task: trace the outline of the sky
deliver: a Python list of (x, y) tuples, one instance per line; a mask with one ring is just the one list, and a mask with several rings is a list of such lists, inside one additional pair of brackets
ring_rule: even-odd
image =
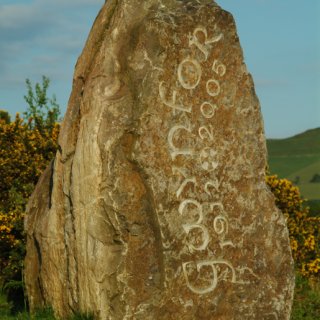
[[(267, 138), (285, 138), (312, 128), (320, 127), (320, 0), (217, 0), (218, 4), (234, 15), (248, 70), (253, 75), (256, 91), (260, 100)], [(23, 97), (26, 93), (25, 79), (29, 78), (33, 83), (40, 82), (43, 74), (51, 79), (49, 95), (55, 94), (64, 114), (71, 91), (73, 73), (76, 61), (82, 50), (94, 20), (105, 0), (0, 0), (0, 108), (9, 111), (11, 115), (25, 111), (27, 106)]]

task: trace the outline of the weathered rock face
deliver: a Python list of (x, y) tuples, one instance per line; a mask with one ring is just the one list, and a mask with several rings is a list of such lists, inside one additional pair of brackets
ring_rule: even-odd
[(274, 205), (274, 200), (264, 182), (266, 150), (260, 111), (251, 76), (247, 72), (232, 16), (210, 1), (166, 1), (110, 0), (105, 4), (94, 25), (84, 50), (76, 66), (72, 93), (60, 136), (60, 149), (53, 163), (43, 175), (29, 203), (26, 221), (27, 242), (26, 273), (27, 290), (32, 309), (49, 304), (61, 318), (75, 311), (93, 311), (98, 319), (264, 319), (289, 319), (294, 280), (292, 260), (284, 217)]

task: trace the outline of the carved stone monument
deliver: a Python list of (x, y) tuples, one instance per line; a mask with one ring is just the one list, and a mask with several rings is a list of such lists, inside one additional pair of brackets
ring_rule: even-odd
[(75, 70), (73, 88), (59, 139), (60, 147), (54, 161), (41, 178), (29, 203), (25, 226), (27, 234), (27, 252), (25, 267), (27, 292), (32, 310), (50, 304), (58, 316), (65, 318), (73, 312), (93, 312), (97, 319), (151, 319), (280, 320), (289, 319), (294, 285), (293, 265), (285, 219), (274, 203), (274, 199), (265, 183), (266, 148), (259, 104), (251, 77), (246, 68), (232, 16), (211, 1), (146, 0), (108, 0), (98, 15)]

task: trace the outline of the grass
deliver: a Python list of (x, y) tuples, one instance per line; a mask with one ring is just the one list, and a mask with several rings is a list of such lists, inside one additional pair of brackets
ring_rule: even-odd
[(271, 139), (267, 141), (268, 153), (268, 161), (271, 173), (276, 174), (281, 178), (286, 178), (294, 182), (295, 182), (298, 176), (300, 180), (296, 182), (303, 196), (304, 197), (311, 200), (320, 200), (320, 183), (311, 183), (310, 181), (316, 173), (320, 174), (320, 128), (309, 130), (303, 133), (287, 139)]
[(49, 309), (42, 310), (38, 312), (34, 315), (32, 316), (27, 312), (20, 312), (16, 314), (11, 314), (10, 310), (10, 306), (6, 301), (5, 295), (1, 293), (0, 296), (0, 319), (3, 320), (51, 320), (55, 320), (52, 310), (48, 308)]
[[(291, 155), (285, 156), (270, 156), (269, 154), (269, 158), (268, 162), (270, 167), (271, 173), (275, 173), (281, 178), (286, 178), (290, 176), (296, 177), (301, 170), (302, 172), (309, 167), (305, 173), (309, 176), (311, 180), (313, 174), (320, 170), (319, 168), (320, 164), (320, 155), (308, 155), (310, 156), (303, 155), (289, 156)], [(313, 166), (314, 164), (315, 168), (314, 169), (309, 166)]]
[(292, 312), (291, 316), (291, 320), (313, 320), (320, 319), (320, 282), (311, 282), (304, 278), (299, 275), (297, 275), (296, 279), (296, 283), (295, 294)]
[(319, 157), (319, 161), (316, 162), (298, 171), (293, 174), (288, 176), (288, 180), (294, 181), (298, 175), (300, 182), (299, 180), (298, 186), (300, 190), (302, 195), (303, 195), (307, 198), (312, 200), (315, 199), (320, 199), (320, 183), (315, 183), (309, 182), (316, 173), (320, 174), (320, 155)]
[[(5, 295), (2, 293), (0, 293), (0, 319), (3, 320), (56, 320), (56, 319), (53, 314), (53, 312), (51, 308), (43, 309), (45, 310), (40, 310), (33, 315), (32, 316), (27, 312), (26, 311), (22, 312), (12, 315), (10, 312), (10, 306), (6, 301)], [(69, 319), (67, 320), (94, 320), (94, 316), (93, 315), (89, 315), (78, 313), (73, 316)]]
[[(301, 276), (297, 272), (296, 279), (296, 284), (294, 300), (292, 310), (291, 320), (313, 320), (320, 319), (320, 281), (316, 282), (309, 281)], [(7, 303), (3, 294), (0, 294), (0, 320), (56, 320), (53, 314), (52, 310), (48, 309), (31, 316), (26, 312), (14, 315), (10, 315), (9, 304)], [(70, 320), (93, 320), (95, 316), (91, 315), (78, 314), (73, 316)]]

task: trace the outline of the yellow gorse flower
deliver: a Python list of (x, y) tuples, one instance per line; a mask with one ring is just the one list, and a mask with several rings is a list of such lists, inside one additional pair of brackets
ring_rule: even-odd
[(266, 176), (266, 181), (275, 197), (275, 202), (278, 207), (285, 215), (290, 236), (290, 242), (292, 253), (296, 266), (305, 277), (320, 277), (320, 217), (310, 217), (308, 208), (304, 207), (304, 202), (301, 198), (299, 189), (286, 179), (279, 179), (276, 175)]
[(25, 206), (28, 198), (29, 198), (38, 179), (43, 171), (54, 156), (58, 146), (57, 141), (60, 127), (58, 123), (52, 127), (44, 128), (41, 133), (35, 128), (30, 128), (17, 114), (16, 118), (13, 122), (7, 123), (4, 121), (0, 121), (0, 220), (0, 278), (6, 276), (10, 273), (13, 274), (21, 269), (23, 258), (24, 245), (23, 222)]

